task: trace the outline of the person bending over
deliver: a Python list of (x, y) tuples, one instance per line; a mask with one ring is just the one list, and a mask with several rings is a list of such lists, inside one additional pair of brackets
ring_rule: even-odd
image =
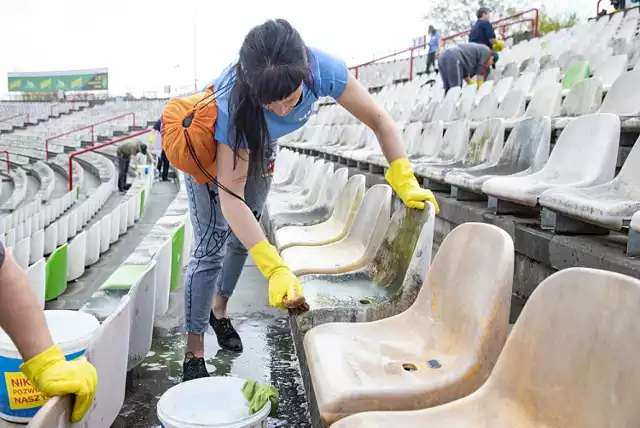
[(461, 87), (463, 80), (470, 84), (476, 84), (471, 78), (477, 76), (477, 85), (481, 86), (489, 68), (492, 64), (493, 58), (491, 50), (484, 45), (473, 43), (467, 43), (458, 45), (444, 51), (439, 57), (438, 61), (440, 73), (444, 85), (445, 93), (451, 88), (456, 86)]
[(118, 182), (118, 188), (120, 192), (125, 192), (131, 186), (127, 184), (127, 176), (131, 162), (132, 157), (134, 157), (139, 153), (147, 157), (147, 161), (151, 166), (154, 162), (152, 157), (147, 149), (147, 145), (138, 141), (130, 141), (123, 143), (118, 147), (117, 152), (119, 173)]
[(194, 249), (189, 260), (185, 282), (185, 321), (188, 335), (183, 366), (183, 380), (209, 376), (205, 366), (203, 335), (211, 324), (221, 348), (232, 351), (242, 351), (242, 341), (229, 319), (227, 308), (249, 252), (262, 274), (269, 280), (269, 304), (285, 310), (283, 301), (291, 288), (302, 296), (302, 288), (299, 281), (265, 237), (258, 220), (263, 210), (272, 179), (273, 162), (277, 151), (276, 140), (302, 127), (311, 115), (314, 103), (321, 97), (330, 96), (375, 132), (383, 152), (390, 165), (385, 178), (409, 208), (424, 209), (425, 201), (435, 202), (433, 194), (419, 186), (406, 155), (400, 131), (389, 115), (347, 69), (346, 63), (316, 48), (307, 46), (297, 31), (284, 19), (268, 21), (249, 30), (240, 49), (239, 61), (226, 68), (212, 83), (216, 94), (217, 116), (214, 128), (217, 145), (216, 164), (218, 185), (197, 182), (191, 175), (185, 181), (194, 233)]

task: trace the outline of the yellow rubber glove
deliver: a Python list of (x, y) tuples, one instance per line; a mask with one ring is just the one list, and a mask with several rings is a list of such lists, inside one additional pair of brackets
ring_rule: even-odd
[(484, 81), (478, 81), (477, 83), (477, 87), (478, 89), (482, 86)]
[(433, 194), (430, 190), (421, 188), (416, 179), (408, 159), (406, 158), (399, 158), (391, 163), (387, 172), (385, 178), (408, 208), (424, 209), (424, 201), (428, 201), (434, 203), (437, 215), (439, 212), (439, 207)]
[(285, 264), (283, 260), (278, 253), (276, 248), (265, 239), (252, 247), (249, 251), (257, 266), (261, 272), (269, 281), (269, 302), (271, 306), (286, 310), (286, 308), (283, 302), (291, 285), (294, 288), (297, 295), (302, 297), (303, 293), (302, 287), (299, 280)]
[(496, 41), (492, 46), (492, 50), (497, 51), (495, 52), (500, 52), (503, 50), (504, 46), (504, 42), (501, 40), (496, 40)]
[(89, 409), (94, 398), (97, 386), (97, 371), (83, 356), (71, 361), (66, 361), (62, 352), (57, 345), (53, 346), (21, 365), (20, 369), (33, 385), (47, 398), (72, 394), (76, 396), (71, 418), (72, 422), (79, 422)]
[(154, 142), (156, 137), (154, 133), (152, 133), (149, 137), (148, 142), (149, 140), (149, 145), (153, 145)]
[(471, 85), (476, 84), (476, 80), (475, 82), (474, 80), (469, 78), (465, 78), (465, 82), (469, 85)]

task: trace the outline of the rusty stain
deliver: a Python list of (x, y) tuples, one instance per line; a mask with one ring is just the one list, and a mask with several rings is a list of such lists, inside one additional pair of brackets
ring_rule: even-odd
[(474, 375), (478, 372), (480, 368), (480, 364), (479, 363), (475, 363), (465, 374), (463, 377), (464, 380), (468, 380), (472, 379)]

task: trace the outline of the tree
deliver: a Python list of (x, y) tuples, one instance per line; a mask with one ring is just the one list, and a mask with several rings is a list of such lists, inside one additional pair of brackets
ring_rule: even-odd
[(563, 28), (573, 27), (579, 20), (577, 13), (573, 13), (561, 15), (556, 15), (552, 16), (543, 8), (541, 8), (539, 18), (539, 34), (542, 35), (553, 31), (557, 31)]
[(429, 12), (423, 17), (425, 21), (431, 23), (443, 33), (449, 35), (470, 29), (477, 19), (476, 12), (480, 7), (486, 7), (490, 9), (492, 21), (512, 15), (520, 11), (528, 8), (528, 3), (523, 0), (432, 0)]

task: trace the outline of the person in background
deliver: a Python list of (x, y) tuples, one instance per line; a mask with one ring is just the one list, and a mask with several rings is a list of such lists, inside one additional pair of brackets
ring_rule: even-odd
[[(427, 57), (426, 73), (429, 74), (430, 72), (431, 66), (435, 66), (435, 60), (439, 45), (440, 32), (435, 29), (431, 24), (428, 29), (429, 33), (429, 41), (428, 43), (429, 49)], [(435, 71), (437, 72), (437, 68)]]
[(444, 51), (438, 58), (440, 74), (444, 85), (445, 93), (451, 88), (456, 86), (461, 87), (463, 80), (470, 84), (476, 84), (471, 78), (477, 76), (477, 86), (480, 87), (493, 61), (493, 56), (491, 50), (485, 45), (474, 43), (467, 43), (458, 45)]
[(157, 169), (161, 176), (162, 181), (168, 181), (168, 175), (170, 163), (166, 155), (162, 149), (161, 122), (161, 120), (157, 120), (153, 127), (153, 130), (150, 136), (149, 141), (152, 148), (152, 151), (155, 156), (157, 160)]
[(478, 20), (473, 26), (469, 38), (469, 42), (481, 44), (486, 46), (493, 51), (493, 59), (494, 69), (499, 57), (497, 52), (501, 52), (504, 47), (504, 42), (497, 39), (492, 25), (490, 21), (490, 10), (485, 7), (480, 7), (476, 13)]
[(473, 26), (469, 38), (469, 43), (476, 43), (484, 45), (491, 49), (493, 45), (497, 40), (493, 27), (490, 21), (490, 13), (489, 9), (485, 7), (480, 7), (476, 13), (478, 20)]
[(118, 165), (119, 169), (118, 188), (120, 192), (125, 192), (131, 186), (127, 184), (127, 176), (131, 161), (131, 158), (136, 156), (139, 152), (147, 157), (149, 164), (153, 164), (154, 162), (152, 157), (147, 149), (147, 145), (138, 141), (130, 141), (121, 144), (117, 149)]
[(27, 276), (10, 255), (6, 254), (4, 245), (0, 242), (0, 327), (11, 339), (25, 362), (21, 365), (20, 369), (32, 385), (47, 397), (60, 396), (72, 394), (76, 396), (71, 418), (71, 422), (80, 422), (90, 407), (95, 395), (98, 379), (96, 369), (83, 356), (68, 362), (58, 345), (54, 344), (45, 317)]

